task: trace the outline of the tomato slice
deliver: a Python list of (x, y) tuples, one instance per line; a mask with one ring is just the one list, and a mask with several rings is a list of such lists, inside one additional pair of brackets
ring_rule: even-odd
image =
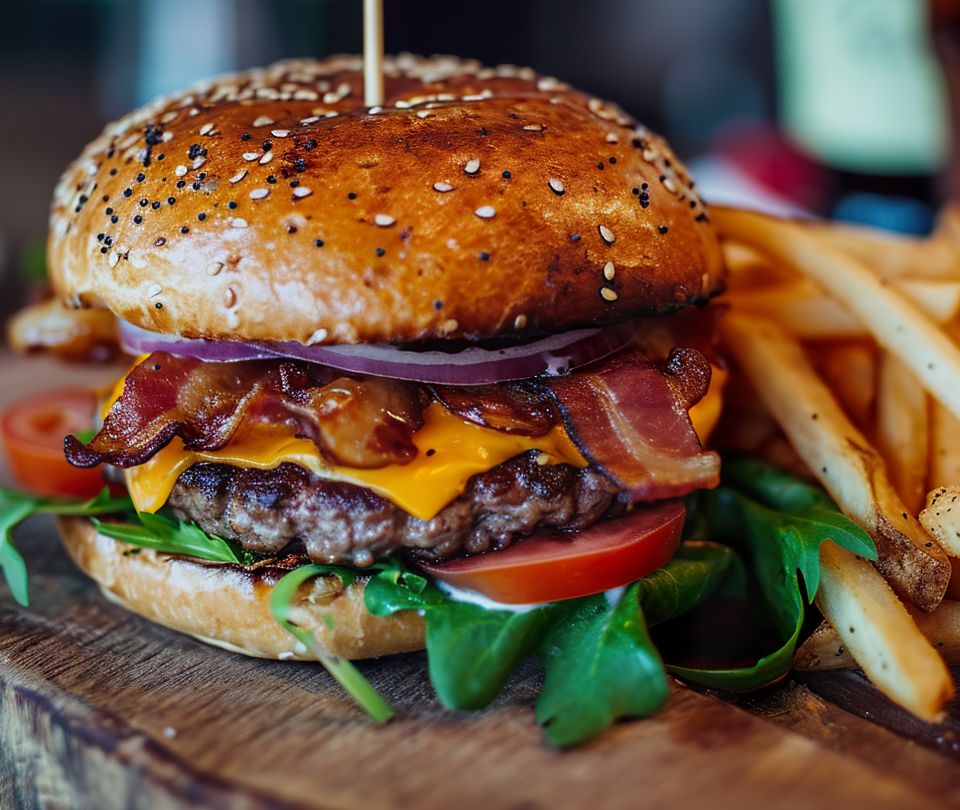
[(437, 564), (424, 564), (419, 566), (436, 579), (456, 587), (474, 591), (500, 603), (515, 604), (557, 601), (595, 594), (630, 583), (663, 566), (673, 557), (680, 542), (685, 514), (682, 500), (671, 500), (637, 508), (627, 516), (604, 521), (577, 533), (569, 533), (552, 530), (541, 531), (503, 550)]
[(104, 482), (99, 469), (80, 469), (69, 464), (64, 457), (63, 442), (66, 434), (89, 429), (93, 424), (96, 401), (94, 392), (83, 389), (62, 389), (37, 395), (16, 401), (5, 410), (0, 418), (0, 429), (9, 467), (14, 477), (22, 487), (36, 494), (58, 496), (91, 497), (102, 489)]

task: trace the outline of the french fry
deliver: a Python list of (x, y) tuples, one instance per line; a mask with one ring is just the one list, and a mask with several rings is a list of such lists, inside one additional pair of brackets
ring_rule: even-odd
[(878, 376), (876, 347), (871, 341), (859, 340), (837, 341), (826, 345), (818, 344), (810, 350), (811, 358), (844, 409), (862, 431), (872, 435)]
[(835, 631), (840, 643), (860, 666), (874, 685), (890, 698), (919, 717), (929, 721), (937, 720), (954, 692), (952, 682), (944, 661), (918, 628), (914, 620), (878, 572), (866, 561), (831, 543), (821, 544), (821, 582), (816, 598), (817, 605)]
[(923, 508), (926, 499), (929, 441), (928, 397), (910, 370), (895, 355), (885, 352), (880, 356), (876, 416), (876, 435), (877, 447), (886, 462), (891, 482), (909, 512), (915, 515)]
[(926, 506), (920, 514), (920, 521), (925, 530), (935, 538), (948, 553), (956, 557), (960, 555), (960, 486), (937, 488), (929, 493)]
[(932, 609), (942, 600), (950, 577), (950, 565), (944, 553), (905, 508), (888, 480), (882, 459), (844, 413), (825, 384), (817, 376), (799, 344), (775, 324), (731, 311), (718, 322), (723, 342), (797, 452), (844, 513), (868, 530), (876, 543), (879, 557), (876, 565), (897, 591), (926, 611)]
[(960, 419), (960, 348), (912, 302), (878, 278), (860, 262), (833, 246), (812, 238), (802, 225), (740, 210), (719, 207), (713, 209), (713, 218), (723, 238), (744, 243), (759, 248), (777, 261), (793, 267), (803, 275), (814, 280), (848, 309), (865, 325), (880, 345), (898, 356), (913, 372), (929, 392)]
[(956, 485), (960, 485), (960, 421), (939, 403), (933, 402), (931, 410), (930, 463), (929, 476), (929, 486), (934, 489)]
[(960, 241), (954, 243), (946, 233), (937, 232), (932, 238), (920, 238), (895, 234), (877, 229), (853, 225), (839, 225), (832, 223), (815, 222), (801, 226), (813, 237), (826, 246), (842, 251), (868, 267), (881, 278), (892, 278), (904, 276), (913, 276), (925, 278), (955, 278), (960, 276)]
[[(868, 336), (868, 330), (842, 303), (826, 295), (817, 285), (803, 278), (779, 283), (752, 276), (742, 284), (732, 282), (724, 300), (738, 307), (765, 314), (801, 339), (821, 339)], [(920, 308), (937, 324), (946, 324), (960, 312), (960, 281), (949, 281), (914, 279), (898, 279), (891, 283)]]
[[(941, 656), (947, 664), (952, 666), (960, 664), (960, 602), (947, 599), (931, 613), (908, 609), (919, 630)], [(833, 627), (827, 622), (823, 622), (797, 649), (794, 659), (794, 668), (800, 671), (813, 671), (855, 668), (857, 664), (850, 652)]]

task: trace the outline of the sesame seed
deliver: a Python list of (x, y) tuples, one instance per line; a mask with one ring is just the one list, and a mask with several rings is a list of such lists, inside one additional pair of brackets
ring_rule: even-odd
[(198, 169), (205, 164), (206, 158), (201, 156), (194, 160), (191, 165), (194, 170)]
[(375, 224), (380, 227), (389, 227), (395, 224), (396, 221), (394, 217), (386, 214), (376, 214), (374, 220)]
[(676, 183), (669, 177), (665, 177), (662, 182), (664, 187), (668, 192), (673, 193), (677, 193), (677, 188)]
[(546, 466), (550, 460), (550, 456), (544, 452), (540, 452), (536, 457), (536, 462), (538, 466)]
[(280, 138), (288, 137), (291, 131), (287, 129), (275, 129), (271, 131), (271, 135), (275, 137)]
[(353, 200), (357, 199), (357, 194), (354, 192), (349, 192), (347, 196), (349, 200)]
[(269, 163), (273, 160), (275, 154), (273, 151), (269, 151), (260, 158), (259, 162), (261, 165), (265, 165)]
[(270, 125), (274, 123), (274, 120), (265, 115), (261, 115), (253, 121), (253, 126), (258, 127)]
[(197, 218), (199, 221), (203, 221), (207, 218), (207, 214), (205, 212), (201, 212), (197, 214)]
[(324, 246), (324, 242), (323, 240), (318, 238), (314, 242), (315, 246), (319, 248)]
[(479, 171), (480, 165), (480, 159), (471, 159), (465, 164), (464, 168), (464, 172), (469, 175), (475, 175)]
[(207, 265), (206, 269), (206, 273), (211, 276), (214, 276), (218, 275), (225, 265), (220, 261), (215, 261)]
[(602, 224), (598, 226), (598, 230), (601, 237), (606, 244), (611, 245), (616, 241), (614, 233), (606, 226)]
[(432, 115), (431, 111), (426, 109), (416, 111), (416, 116), (421, 119), (424, 119)]
[(203, 136), (209, 134), (214, 128), (214, 123), (207, 123), (200, 127), (199, 131), (199, 135)]
[(523, 130), (528, 131), (541, 131), (545, 128), (541, 125), (535, 124), (524, 125)]
[(249, 196), (253, 200), (262, 199), (266, 197), (270, 194), (270, 190), (266, 188), (257, 188), (250, 191)]
[(600, 294), (603, 299), (608, 302), (613, 302), (618, 299), (618, 295), (615, 290), (607, 287), (601, 287), (600, 290)]
[(496, 212), (493, 206), (487, 205), (482, 206), (475, 211), (476, 216), (485, 219), (490, 219), (494, 217)]
[(119, 254), (115, 251), (111, 251), (108, 259), (108, 263), (111, 268), (115, 267), (119, 261)]
[(242, 170), (236, 174), (229, 179), (230, 184), (235, 184), (243, 179), (247, 174), (247, 170)]
[(449, 192), (454, 190), (454, 186), (444, 182), (437, 182), (433, 184), (433, 189), (438, 192), (442, 193)]
[(175, 175), (178, 177), (183, 177), (188, 171), (187, 166), (180, 164), (175, 169)]
[(522, 329), (526, 327), (528, 322), (527, 316), (523, 314), (519, 314), (515, 319), (514, 324), (514, 328), (518, 330)]
[(560, 196), (564, 194), (565, 190), (563, 183), (559, 180), (555, 178), (548, 179), (548, 186), (556, 195)]
[(145, 179), (145, 175), (142, 171), (136, 176), (136, 181), (142, 183)]
[(237, 302), (237, 295), (235, 291), (232, 287), (227, 287), (224, 293), (224, 302), (226, 307), (230, 308), (234, 306)]
[(245, 152), (242, 156), (244, 160), (250, 162), (256, 160), (260, 157), (260, 153), (256, 152)]
[(180, 229), (181, 234), (187, 234), (189, 231), (189, 227), (183, 225)]
[(307, 125), (315, 123), (320, 120), (320, 116), (314, 115), (301, 119), (300, 120), (300, 125)]
[(229, 209), (236, 209), (238, 205), (236, 201), (230, 200), (227, 204)]
[(154, 298), (162, 294), (163, 290), (162, 285), (155, 283), (148, 288), (147, 292), (148, 298)]
[(441, 330), (446, 333), (452, 333), (458, 329), (459, 325), (457, 320), (452, 318), (445, 320), (441, 326)]
[(502, 177), (505, 179), (511, 179), (512, 176), (510, 171), (505, 169), (502, 173)]
[(231, 224), (233, 228), (248, 228), (248, 222), (244, 219), (239, 217), (232, 219)]
[(383, 106), (373, 106), (368, 109), (368, 113), (373, 115), (377, 114), (383, 111)]
[(614, 144), (618, 143), (618, 137), (615, 132), (611, 132), (606, 135), (605, 140), (608, 143)]
[(669, 229), (667, 225), (662, 225), (660, 226), (659, 226), (658, 230), (661, 235), (667, 234)]
[(603, 269), (603, 274), (606, 280), (611, 281), (615, 278), (615, 267), (613, 261), (608, 261), (605, 265)]
[(160, 201), (153, 201), (155, 202), (151, 203), (151, 208), (155, 210), (158, 210), (161, 206), (161, 205)]
[(375, 250), (375, 253), (377, 257), (383, 257), (386, 253), (385, 249), (381, 247), (377, 247)]

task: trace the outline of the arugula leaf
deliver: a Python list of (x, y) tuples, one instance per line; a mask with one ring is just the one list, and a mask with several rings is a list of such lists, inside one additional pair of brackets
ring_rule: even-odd
[(39, 514), (80, 515), (90, 516), (132, 510), (132, 503), (128, 497), (113, 498), (105, 487), (96, 497), (84, 502), (57, 500), (6, 489), (0, 489), (0, 568), (16, 602), (24, 606), (29, 606), (28, 572), (24, 561), (12, 539), (12, 530), (29, 517)]
[(292, 570), (281, 578), (274, 587), (270, 599), (270, 608), (273, 618), (296, 639), (310, 649), (325, 668), (360, 706), (364, 708), (377, 723), (384, 723), (393, 717), (394, 712), (391, 707), (350, 661), (333, 654), (310, 631), (300, 627), (290, 619), (299, 588), (307, 580), (322, 574), (334, 574), (339, 576), (345, 588), (356, 579), (357, 574), (350, 569), (332, 566), (314, 565), (304, 565)]
[(138, 513), (139, 524), (131, 522), (106, 523), (93, 518), (94, 523), (101, 534), (128, 543), (153, 549), (160, 552), (186, 555), (209, 561), (242, 564), (248, 564), (253, 558), (251, 554), (220, 537), (206, 534), (198, 525), (183, 522), (160, 514)]
[(543, 687), (536, 704), (536, 717), (552, 744), (563, 747), (578, 743), (602, 731), (620, 717), (651, 715), (664, 704), (668, 695), (666, 675), (659, 655), (650, 638), (639, 598), (639, 583), (630, 586), (613, 607), (602, 594), (575, 601), (570, 607), (567, 615), (553, 625), (543, 644), (542, 654), (546, 675)]
[(418, 610), (425, 616), (429, 674), (434, 688), (444, 705), (448, 708), (466, 710), (484, 708), (499, 694), (506, 680), (520, 662), (534, 653), (546, 629), (553, 606), (522, 612), (487, 609), (476, 605), (452, 600), (422, 577), (400, 568), (395, 564), (375, 576), (365, 587), (365, 604), (372, 615), (383, 616), (402, 610)]
[(813, 602), (820, 580), (819, 549), (823, 542), (830, 541), (866, 558), (876, 559), (876, 550), (871, 538), (862, 528), (840, 513), (825, 492), (756, 459), (731, 459), (724, 462), (723, 486), (700, 495), (699, 504), (713, 537), (747, 552), (769, 617), (783, 640), (782, 645), (750, 667), (727, 669), (701, 669), (672, 666), (667, 667), (675, 675), (704, 685), (731, 690), (750, 690), (766, 685), (784, 675), (792, 666), (793, 653), (802, 629), (805, 611), (800, 582), (802, 577), (808, 601)]
[(617, 718), (647, 716), (658, 710), (667, 699), (668, 689), (663, 663), (650, 638), (647, 627), (689, 611), (712, 594), (734, 564), (735, 556), (730, 549), (708, 542), (683, 543), (674, 558), (667, 565), (629, 586), (616, 603), (606, 593), (556, 605), (557, 615), (540, 649), (547, 675), (536, 705), (536, 715), (551, 743), (561, 748), (580, 743), (610, 726)]

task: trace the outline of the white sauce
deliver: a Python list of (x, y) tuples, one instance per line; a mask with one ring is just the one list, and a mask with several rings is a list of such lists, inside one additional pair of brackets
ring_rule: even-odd
[[(473, 604), (488, 610), (497, 610), (518, 613), (526, 613), (550, 603), (533, 603), (511, 604), (498, 602), (480, 593), (471, 590), (458, 588), (440, 580), (435, 580), (434, 584), (447, 596), (454, 601)], [(621, 586), (604, 592), (608, 603), (611, 607), (615, 607), (623, 595), (627, 586)]]

